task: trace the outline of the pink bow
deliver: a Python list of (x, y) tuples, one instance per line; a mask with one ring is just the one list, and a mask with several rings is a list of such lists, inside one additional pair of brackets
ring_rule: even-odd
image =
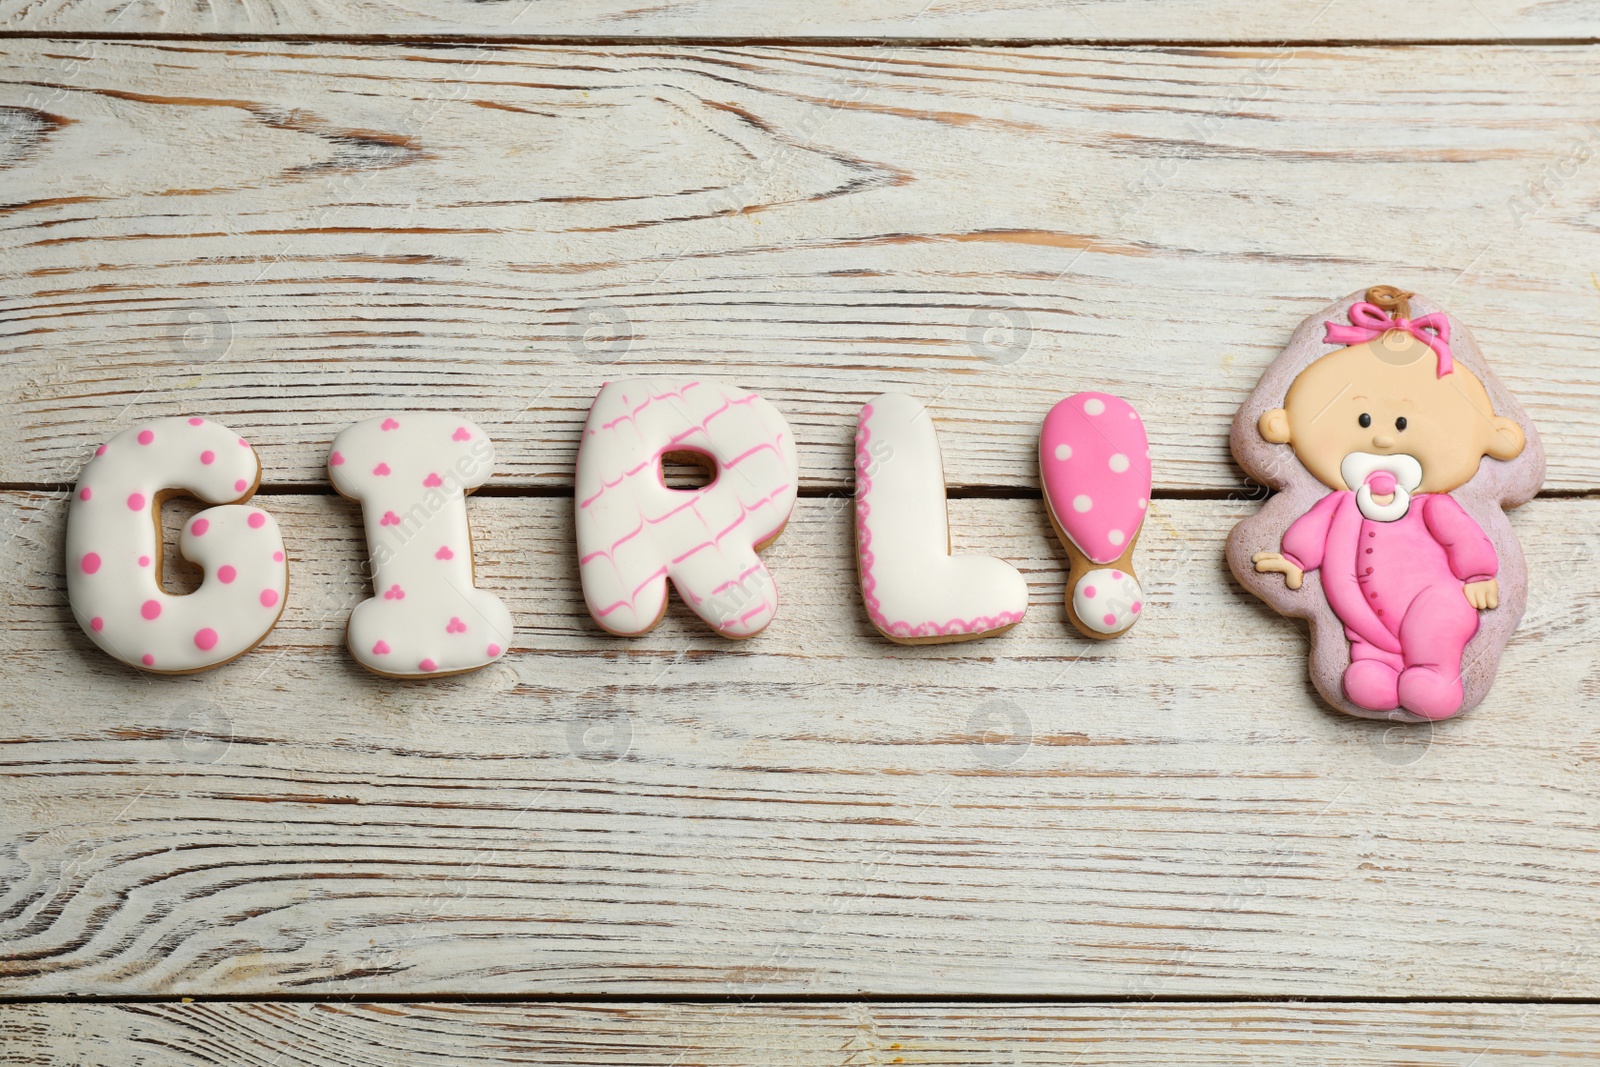
[(1369, 302), (1356, 302), (1349, 310), (1349, 327), (1326, 320), (1325, 343), (1358, 344), (1372, 339), (1392, 330), (1401, 330), (1426, 343), (1437, 355), (1437, 376), (1442, 377), (1453, 372), (1453, 354), (1449, 344), (1450, 328), (1448, 318), (1442, 313), (1429, 314), (1415, 320), (1403, 318), (1395, 319), (1381, 308)]

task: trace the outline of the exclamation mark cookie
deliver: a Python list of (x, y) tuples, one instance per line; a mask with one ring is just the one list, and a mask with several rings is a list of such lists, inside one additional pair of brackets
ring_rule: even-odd
[(1132, 555), (1148, 506), (1152, 482), (1147, 435), (1138, 413), (1124, 400), (1105, 393), (1081, 392), (1058, 403), (1045, 418), (1040, 437), (1040, 467), (1045, 499), (1052, 522), (1068, 553), (1070, 566), (1065, 604), (1072, 623), (1086, 636), (1100, 640), (1118, 636), (1132, 626), (1143, 610), (1143, 594), (1132, 567)]

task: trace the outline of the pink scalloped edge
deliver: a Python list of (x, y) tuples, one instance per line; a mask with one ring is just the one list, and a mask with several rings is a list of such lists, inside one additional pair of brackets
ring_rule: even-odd
[(996, 616), (978, 616), (967, 620), (953, 619), (943, 624), (933, 621), (916, 624), (904, 621), (892, 622), (883, 614), (880, 602), (875, 594), (876, 582), (871, 570), (876, 559), (870, 548), (872, 539), (867, 523), (871, 510), (863, 496), (871, 489), (870, 458), (866, 449), (871, 437), (867, 424), (874, 410), (869, 403), (861, 410), (855, 442), (857, 548), (859, 561), (863, 599), (870, 618), (878, 629), (891, 636), (910, 639), (985, 632), (1017, 624), (1023, 617), (1023, 613), (1003, 612)]

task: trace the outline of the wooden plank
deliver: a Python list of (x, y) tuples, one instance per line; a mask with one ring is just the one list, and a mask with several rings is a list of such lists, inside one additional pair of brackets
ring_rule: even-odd
[(938, 418), (953, 485), (1033, 487), (1035, 432), (1053, 401), (1086, 387), (1115, 388), (1145, 412), (1161, 489), (1218, 491), (1240, 483), (1226, 449), (1227, 420), (1296, 324), (1338, 295), (1385, 280), (1434, 294), (1465, 320), (1546, 435), (1552, 489), (1600, 489), (1600, 362), (1593, 357), (1600, 236), (1590, 217), (1600, 105), (1597, 47), (1024, 49), (409, 46), (9, 40), (0, 67), (7, 145), (0, 378), (0, 482), (29, 487), (70, 481), (92, 446), (134, 418), (199, 410), (228, 422), (263, 446), (269, 484), (318, 483), (329, 440), (347, 422), (395, 405), (461, 408), (497, 436), (502, 486), (569, 486), (577, 431), (598, 384), (626, 373), (716, 373), (758, 390), (787, 414), (799, 438), (808, 487), (847, 486), (854, 416), (862, 401), (889, 387), (919, 394)]
[(144, 678), (99, 654), (72, 625), (60, 591), (61, 500), (8, 492), (0, 651), (19, 685), (5, 687), (0, 787), (0, 992), (11, 995), (638, 993), (977, 994), (1123, 996), (1596, 997), (1593, 919), (1600, 902), (1599, 800), (1590, 780), (1599, 727), (1572, 702), (1592, 686), (1600, 586), (1593, 539), (1600, 501), (1538, 500), (1514, 516), (1533, 574), (1530, 608), (1486, 703), (1458, 721), (1391, 729), (1321, 709), (1305, 677), (1303, 635), (1234, 586), (1221, 561), (1222, 533), (1254, 503), (1158, 500), (1139, 549), (1149, 608), (1128, 638), (1100, 644), (1078, 638), (1061, 615), (1063, 561), (1036, 500), (956, 500), (954, 542), (1018, 562), (1034, 593), (1030, 616), (1006, 637), (971, 645), (901, 648), (876, 639), (856, 600), (846, 502), (808, 498), (767, 556), (784, 602), (775, 624), (751, 642), (722, 642), (675, 605), (659, 630), (635, 642), (598, 635), (577, 597), (568, 498), (474, 498), (479, 583), (507, 598), (520, 628), (513, 655), (488, 670), (436, 683), (391, 683), (358, 669), (340, 649), (344, 616), (362, 595), (360, 523), (352, 505), (333, 497), (274, 497), (291, 556), (291, 603), (266, 645), (229, 668), (190, 678)]
[(444, 1063), (599, 1065), (809, 1065), (870, 1064), (1257, 1067), (1316, 1064), (1320, 1067), (1511, 1067), (1547, 1057), (1558, 1062), (1592, 1062), (1600, 1052), (1600, 1017), (1591, 1005), (1430, 1003), (1385, 1005), (1283, 1004), (974, 1005), (970, 1004), (620, 1004), (599, 1002), (567, 1004), (288, 1003), (66, 1004), (0, 1006), (0, 1032), (15, 1063), (72, 1067), (124, 1067), (135, 1054), (141, 1067), (195, 1067), (219, 1063), (284, 1067), (338, 1063), (401, 1065)]
[(1390, 41), (1399, 40), (1530, 40), (1595, 36), (1592, 14), (1580, 1), (1480, 0), (1465, 7), (1442, 0), (1416, 0), (1404, 5), (1385, 5), (1375, 0), (1335, 0), (1285, 5), (1256, 0), (1224, 0), (1210, 5), (1137, 3), (1130, 0), (1084, 0), (1067, 5), (1034, 0), (870, 0), (825, 0), (798, 8), (738, 0), (644, 6), (613, 0), (529, 0), (492, 5), (462, 0), (412, 0), (402, 7), (369, 0), (295, 0), (267, 5), (125, 3), (121, 0), (5, 0), (0, 5), (0, 25), (25, 32), (202, 34), (467, 35), (633, 39), (837, 39), (1029, 41), (1183, 41), (1276, 42), (1286, 40)]

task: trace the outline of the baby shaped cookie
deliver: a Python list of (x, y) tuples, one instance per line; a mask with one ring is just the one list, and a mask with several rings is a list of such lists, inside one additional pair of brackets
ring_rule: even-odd
[(1523, 557), (1504, 510), (1532, 499), (1544, 479), (1544, 454), (1531, 420), (1489, 369), (1468, 330), (1432, 302), (1384, 285), (1351, 295), (1305, 320), (1235, 418), (1231, 440), (1234, 456), (1248, 475), (1278, 491), (1258, 513), (1235, 527), (1226, 547), (1230, 568), (1244, 586), (1282, 614), (1309, 619), (1312, 630), (1311, 676), (1325, 700), (1352, 715), (1413, 721), (1445, 719), (1478, 704), (1491, 686), (1501, 652), (1523, 614), (1528, 580)]
[(1068, 552), (1070, 564), (1066, 605), (1070, 620), (1081, 633), (1096, 640), (1114, 637), (1130, 629), (1143, 610), (1143, 593), (1132, 567), (1133, 550), (1148, 508), (1152, 482), (1147, 435), (1138, 413), (1124, 400), (1106, 393), (1084, 392), (1060, 401), (1047, 415), (1039, 438), (1039, 460), (1045, 499), (1053, 526)]

